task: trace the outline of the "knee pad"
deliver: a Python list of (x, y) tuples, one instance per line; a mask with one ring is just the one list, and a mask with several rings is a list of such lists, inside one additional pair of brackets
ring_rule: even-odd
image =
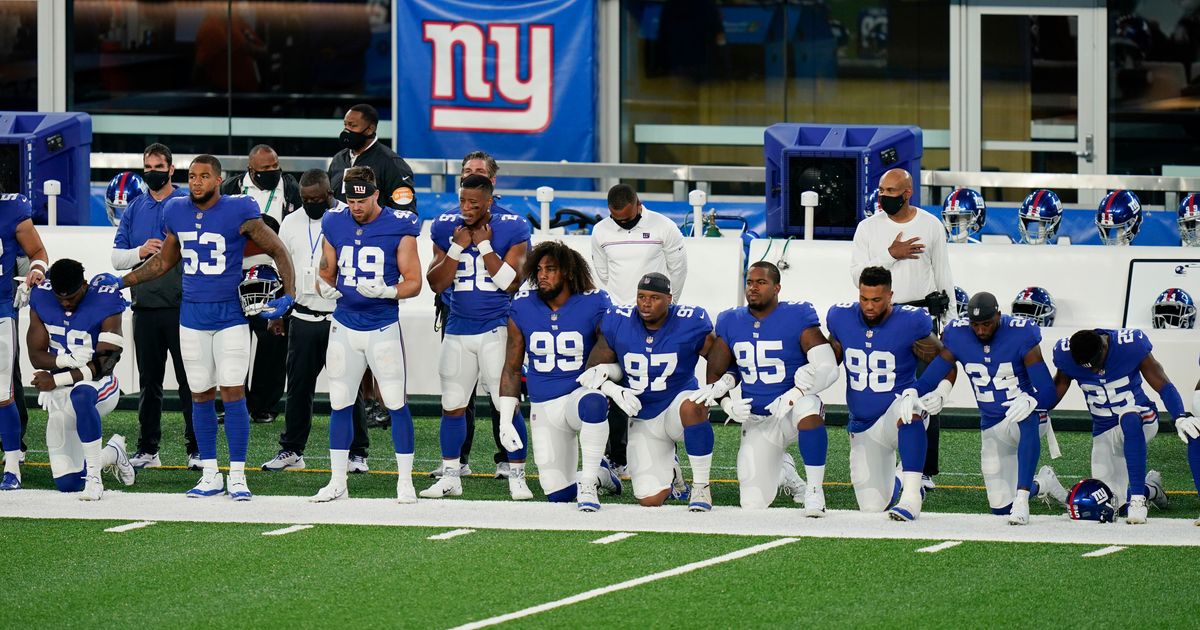
[(80, 472), (53, 478), (56, 488), (61, 492), (67, 493), (76, 492), (81, 492), (85, 486), (85, 470), (78, 471)]
[(566, 503), (575, 501), (577, 497), (577, 484), (572, 484), (566, 487), (547, 494), (547, 501), (554, 503)]
[(70, 392), (69, 396), (73, 407), (76, 411), (77, 418), (81, 409), (94, 408), (98, 399), (98, 394), (97, 390), (90, 386), (82, 386), (76, 385)]
[(398, 410), (405, 405), (405, 384), (403, 378), (397, 378), (393, 376), (390, 378), (379, 376), (378, 381), (380, 392), (384, 406), (389, 410)]
[(593, 424), (607, 422), (608, 405), (606, 396), (597, 392), (589, 392), (582, 397), (578, 402), (578, 413), (581, 421)]
[(329, 383), (329, 396), (330, 406), (332, 410), (337, 410), (349, 407), (354, 403), (358, 391), (357, 387), (351, 388), (350, 385), (340, 380), (333, 380), (331, 379)]

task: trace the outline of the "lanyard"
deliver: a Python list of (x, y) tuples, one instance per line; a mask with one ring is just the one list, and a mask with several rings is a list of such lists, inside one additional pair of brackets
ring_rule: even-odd
[[(275, 196), (276, 189), (272, 189), (264, 206), (262, 209), (262, 214), (268, 214), (270, 206), (273, 200), (274, 194)], [(243, 186), (242, 194), (248, 194), (248, 186)]]
[(314, 241), (311, 229), (313, 221), (310, 220), (307, 227), (310, 244), (310, 262), (311, 262), (317, 247), (321, 242), (323, 235), (318, 229), (318, 235), (315, 241)]

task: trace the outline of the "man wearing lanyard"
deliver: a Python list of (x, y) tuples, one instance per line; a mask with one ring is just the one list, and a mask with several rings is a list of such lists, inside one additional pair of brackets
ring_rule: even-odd
[[(136, 468), (154, 468), (162, 466), (159, 451), (161, 434), (162, 388), (169, 351), (178, 386), (178, 393), (185, 425), (186, 448), (189, 468), (200, 470), (199, 450), (193, 430), (191, 396), (180, 352), (179, 323), (182, 282), (182, 265), (159, 278), (132, 288), (133, 333), (140, 388), (138, 415), (140, 430), (136, 454), (129, 459)], [(121, 270), (134, 268), (161, 249), (164, 237), (164, 206), (169, 199), (187, 196), (188, 192), (170, 183), (174, 170), (170, 148), (156, 142), (145, 149), (143, 178), (150, 192), (129, 203), (117, 228), (111, 259), (114, 269)]]
[(246, 194), (255, 199), (263, 214), (273, 217), (276, 221), (281, 223), (284, 217), (301, 206), (300, 187), (294, 177), (281, 171), (278, 156), (274, 149), (264, 144), (254, 145), (249, 154), (247, 173), (241, 177), (231, 177), (224, 181), (221, 187), (221, 195)]
[[(335, 301), (321, 297), (316, 291), (316, 273), (322, 251), (322, 218), (327, 210), (345, 205), (333, 198), (327, 174), (319, 169), (312, 169), (301, 175), (300, 186), (303, 212), (294, 212), (284, 219), (279, 235), (289, 253), (297, 276), (297, 298), (288, 328), (286, 368), (287, 382), (287, 397), (285, 405), (285, 427), (279, 441), (280, 449), (275, 457), (261, 466), (264, 471), (306, 468), (303, 455), (312, 425), (312, 404), (317, 378), (324, 367)], [(368, 435), (361, 397), (354, 406), (353, 417), (354, 433), (350, 448), (350, 458), (367, 458)]]

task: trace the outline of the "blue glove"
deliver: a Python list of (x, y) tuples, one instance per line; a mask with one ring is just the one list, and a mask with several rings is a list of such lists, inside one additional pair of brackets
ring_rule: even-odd
[(286, 294), (267, 303), (267, 308), (260, 312), (259, 316), (267, 320), (272, 320), (277, 319), (287, 314), (294, 304), (295, 299), (291, 296)]

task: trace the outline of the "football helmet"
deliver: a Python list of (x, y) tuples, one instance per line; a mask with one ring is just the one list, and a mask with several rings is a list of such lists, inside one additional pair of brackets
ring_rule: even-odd
[(115, 226), (119, 224), (121, 217), (128, 206), (134, 199), (147, 192), (147, 188), (141, 176), (131, 171), (125, 171), (113, 177), (108, 184), (105, 194), (104, 200), (108, 217), (111, 224)]
[(1182, 245), (1194, 247), (1200, 246), (1200, 194), (1190, 193), (1183, 198), (1178, 207), (1177, 219)]
[(1152, 315), (1153, 329), (1192, 329), (1195, 325), (1197, 310), (1193, 299), (1189, 293), (1179, 288), (1168, 288), (1159, 294), (1152, 307)]
[(1025, 198), (1018, 210), (1018, 224), (1021, 242), (1027, 244), (1045, 244), (1053, 242), (1062, 217), (1062, 202), (1056, 193), (1047, 189), (1040, 189), (1032, 192)]
[(1099, 480), (1090, 478), (1081, 480), (1069, 491), (1067, 502), (1068, 514), (1072, 520), (1090, 520), (1102, 522), (1114, 522), (1117, 512), (1112, 491), (1106, 484)]
[(1054, 301), (1049, 293), (1043, 288), (1034, 286), (1021, 290), (1014, 299), (1011, 306), (1012, 316), (1023, 317), (1031, 320), (1040, 326), (1047, 327), (1053, 326), (1056, 314), (1056, 309)]
[(878, 198), (879, 196), (877, 187), (870, 191), (865, 200), (864, 209), (864, 219), (868, 218), (876, 213), (880, 213), (884, 212)]
[(276, 269), (272, 266), (267, 264), (260, 264), (247, 269), (239, 286), (239, 295), (243, 311), (246, 316), (254, 316), (267, 309), (267, 304), (281, 295), (283, 288), (283, 284)]
[(947, 231), (949, 242), (966, 242), (971, 233), (976, 232), (984, 227), (986, 220), (986, 209), (984, 199), (977, 191), (967, 188), (957, 188), (949, 193), (943, 202), (942, 211), (942, 221)]
[(954, 288), (957, 312), (957, 317), (962, 317), (967, 315), (967, 304), (969, 300), (969, 296), (964, 289), (956, 286)]
[(1135, 239), (1140, 229), (1143, 219), (1140, 201), (1132, 191), (1122, 189), (1110, 192), (1102, 199), (1098, 207), (1095, 221), (1102, 243), (1106, 245), (1128, 245)]

